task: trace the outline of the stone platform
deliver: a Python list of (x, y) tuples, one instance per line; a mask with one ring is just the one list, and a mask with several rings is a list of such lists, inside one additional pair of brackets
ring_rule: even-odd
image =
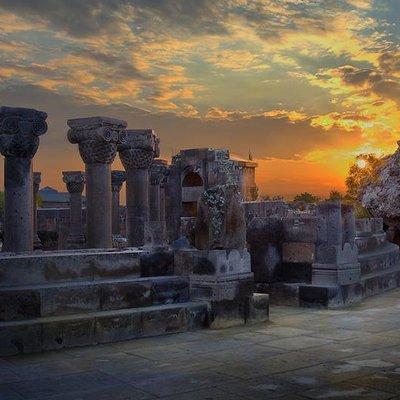
[(400, 353), (400, 290), (394, 290), (343, 310), (322, 310), (281, 306), (271, 306), (271, 323), (262, 325), (230, 328), (225, 330), (205, 330), (74, 349), (67, 349), (39, 354), (0, 357), (0, 398), (10, 400), (118, 400), (150, 400), (154, 399), (193, 400), (251, 400), (280, 399), (291, 400), (322, 399), (331, 400), (398, 399), (400, 395), (399, 377)]
[(140, 277), (141, 267), (151, 264), (152, 258), (146, 250), (130, 249), (122, 251), (93, 250), (65, 251), (52, 253), (16, 255), (8, 254), (0, 259), (0, 354), (8, 354), (29, 353), (62, 348), (97, 344), (176, 332), (181, 332), (205, 326), (208, 318), (208, 303), (199, 301), (195, 302), (190, 300), (190, 278), (169, 276), (159, 277)]

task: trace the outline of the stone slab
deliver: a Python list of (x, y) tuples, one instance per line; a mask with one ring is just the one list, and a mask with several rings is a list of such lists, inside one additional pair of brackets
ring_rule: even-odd
[(290, 263), (313, 263), (315, 258), (315, 243), (287, 242), (283, 242), (282, 245), (282, 261)]

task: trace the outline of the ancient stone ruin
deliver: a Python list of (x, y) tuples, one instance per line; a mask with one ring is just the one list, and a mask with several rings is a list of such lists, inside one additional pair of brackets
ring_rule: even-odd
[[(0, 107), (0, 150), (4, 157), (5, 198), (4, 239), (0, 261), (0, 355), (27, 353), (112, 342), (206, 328), (214, 329), (265, 322), (269, 319), (269, 302), (298, 306), (341, 307), (398, 286), (400, 282), (399, 247), (387, 240), (382, 218), (356, 220), (352, 205), (324, 202), (312, 207), (298, 209), (283, 201), (258, 201), (255, 180), (256, 162), (231, 157), (227, 149), (186, 149), (173, 156), (171, 164), (160, 158), (160, 141), (154, 129), (130, 129), (124, 120), (100, 116), (67, 120), (67, 138), (71, 144), (77, 144), (84, 165), (77, 171), (64, 170), (60, 179), (66, 184), (66, 193), (53, 192), (53, 199), (38, 208), (37, 195), (45, 174), (32, 171), (32, 160), (39, 145), (39, 137), (47, 132), (46, 113), (30, 109)], [(113, 170), (112, 165), (118, 155), (125, 170)], [(119, 201), (126, 190), (126, 207)]]

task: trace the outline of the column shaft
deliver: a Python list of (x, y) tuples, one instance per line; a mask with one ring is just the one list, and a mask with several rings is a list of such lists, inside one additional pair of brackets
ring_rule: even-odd
[(82, 193), (70, 193), (70, 227), (69, 236), (76, 237), (74, 238), (83, 236), (83, 232), (82, 209)]
[(32, 172), (31, 158), (5, 157), (4, 164), (5, 205), (4, 226), (4, 240), (3, 251), (10, 252), (24, 252), (33, 250), (33, 209), (32, 205), (33, 199)]
[(120, 236), (120, 193), (118, 190), (114, 190), (113, 192), (112, 190), (112, 234), (116, 236)]
[(165, 211), (166, 213), (165, 195), (165, 191), (164, 187), (160, 187), (160, 203), (159, 201), (160, 207), (160, 221), (166, 221), (166, 216)]
[(149, 217), (150, 221), (160, 221), (160, 185), (158, 184), (151, 184), (149, 188)]
[(87, 218), (87, 244), (89, 248), (108, 248), (112, 247), (112, 235), (111, 216), (112, 212), (111, 193), (111, 173), (110, 164), (94, 163), (85, 165), (86, 173)]
[(145, 242), (144, 237), (144, 228), (145, 224), (149, 219), (149, 210), (148, 201), (149, 197), (148, 182), (148, 169), (129, 168), (126, 172), (127, 217), (128, 243), (131, 246), (143, 246)]

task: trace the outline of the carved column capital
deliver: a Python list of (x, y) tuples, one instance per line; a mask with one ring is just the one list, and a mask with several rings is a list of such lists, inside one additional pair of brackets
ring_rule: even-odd
[(83, 172), (79, 171), (64, 171), (62, 172), (63, 176), (63, 182), (66, 183), (67, 189), (69, 193), (82, 193), (84, 188), (85, 180), (85, 176)]
[(168, 169), (167, 165), (161, 162), (165, 160), (154, 160), (154, 163), (151, 165), (150, 170), (150, 184), (153, 185), (160, 185), (164, 178)]
[(126, 180), (125, 171), (115, 170), (111, 172), (111, 180), (112, 192), (120, 192), (121, 189), (123, 184), (125, 181)]
[(46, 132), (48, 127), (46, 122), (47, 114), (43, 112), (32, 109), (23, 108), (7, 107), (0, 107), (0, 152), (6, 157), (27, 158), (32, 159), (36, 152), (39, 144), (39, 137)]
[(122, 163), (125, 169), (135, 168), (136, 169), (148, 169), (152, 165), (154, 158), (159, 156), (159, 139), (153, 129), (145, 129), (141, 130), (127, 130), (127, 139), (125, 143), (118, 145), (118, 149)]
[(70, 128), (68, 132), (68, 140), (72, 143), (78, 143), (80, 154), (85, 164), (111, 164), (115, 157), (118, 144), (123, 144), (126, 140), (126, 129), (127, 123), (121, 120), (105, 117), (91, 117), (87, 118), (72, 119), (66, 122)]

